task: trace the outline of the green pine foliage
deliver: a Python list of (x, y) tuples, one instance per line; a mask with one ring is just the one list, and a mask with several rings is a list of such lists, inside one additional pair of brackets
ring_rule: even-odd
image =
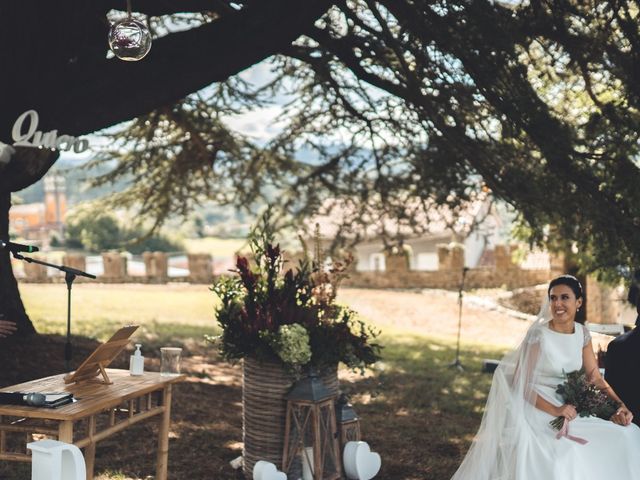
[(146, 251), (159, 251), (170, 252), (183, 251), (184, 249), (180, 242), (171, 239), (159, 233), (149, 235), (139, 227), (129, 227), (123, 226), (116, 216), (90, 206), (77, 211), (68, 218), (65, 230), (65, 247), (84, 250), (92, 252), (102, 252), (110, 250), (125, 250), (134, 254), (140, 254)]
[[(126, 174), (131, 177), (130, 189), (113, 196), (115, 203), (131, 206), (142, 201), (141, 211), (155, 219), (155, 228), (171, 215), (183, 215), (205, 199), (246, 208), (271, 200), (292, 217), (301, 220), (316, 212), (329, 214), (339, 223), (339, 238), (359, 239), (365, 226), (391, 240), (399, 241), (410, 232), (426, 231), (435, 206), (449, 207), (451, 227), (469, 204), (490, 194), (518, 210), (528, 242), (553, 249), (575, 251), (580, 268), (614, 281), (640, 263), (640, 171), (639, 167), (640, 97), (633, 53), (640, 43), (636, 6), (634, 2), (592, 3), (568, 1), (538, 2), (383, 0), (338, 2), (302, 36), (270, 61), (276, 79), (260, 91), (235, 79), (216, 85), (214, 95), (189, 97), (173, 106), (163, 107), (114, 132), (106, 161), (117, 160), (113, 172), (96, 180), (98, 184)], [(266, 145), (234, 133), (223, 120), (224, 115), (262, 106), (284, 92), (290, 100), (281, 119), (282, 130)]]

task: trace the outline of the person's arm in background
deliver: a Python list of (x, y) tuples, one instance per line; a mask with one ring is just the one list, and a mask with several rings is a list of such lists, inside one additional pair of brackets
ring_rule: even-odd
[(620, 353), (618, 349), (618, 344), (615, 342), (610, 342), (605, 357), (605, 379), (608, 384), (611, 385), (614, 390), (621, 390), (621, 384), (624, 380), (623, 367), (620, 363)]
[[(619, 408), (610, 420), (615, 423), (622, 425), (629, 425), (633, 419), (633, 414), (628, 408), (618, 394), (621, 392), (624, 380), (620, 381), (622, 376), (620, 371), (622, 366), (616, 361), (615, 344), (609, 343), (608, 352), (605, 358), (605, 371), (606, 381), (601, 375), (597, 367), (597, 362), (593, 353), (593, 349), (587, 352), (587, 347), (585, 347), (583, 357), (583, 365), (588, 373), (589, 381), (599, 388), (615, 402), (620, 404)], [(607, 357), (609, 357), (609, 361), (607, 364)], [(608, 371), (612, 374), (607, 375)], [(589, 359), (593, 356), (593, 360)]]

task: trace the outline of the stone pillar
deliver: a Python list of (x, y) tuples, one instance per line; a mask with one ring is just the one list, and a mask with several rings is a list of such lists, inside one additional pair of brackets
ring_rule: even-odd
[(437, 248), (438, 260), (438, 270), (442, 271), (443, 270), (451, 270), (451, 260), (450, 251), (448, 245), (444, 244), (438, 244), (436, 248)]
[(409, 260), (407, 256), (404, 251), (394, 252), (396, 251), (388, 251), (388, 250), (384, 252), (385, 254), (385, 271), (389, 273), (403, 273), (409, 271)]
[(127, 259), (118, 252), (106, 252), (102, 254), (103, 266), (104, 270), (103, 277), (105, 280), (116, 281), (124, 281), (127, 276)]
[(86, 256), (83, 254), (70, 254), (68, 253), (64, 255), (62, 263), (66, 266), (82, 271), (86, 271)]
[[(42, 282), (47, 280), (47, 267), (39, 264), (34, 263), (24, 262), (23, 266), (25, 275), (27, 281)], [(35, 258), (42, 260), (42, 258), (34, 257)]]
[(209, 254), (201, 254), (188, 254), (189, 280), (192, 283), (211, 283), (213, 280), (212, 256)]
[(450, 269), (456, 271), (462, 271), (465, 265), (465, 250), (463, 245), (459, 244), (453, 244), (450, 248)]
[(551, 277), (554, 278), (560, 275), (567, 273), (566, 268), (567, 268), (565, 255), (562, 253), (556, 253), (550, 252), (549, 257), (550, 263)]
[(513, 247), (506, 245), (496, 245), (494, 251), (496, 270), (500, 271), (504, 271), (509, 270), (515, 267), (512, 258), (512, 253)]
[(586, 280), (586, 289), (588, 297), (588, 301), (586, 304), (586, 320), (591, 323), (606, 324), (615, 324), (620, 323), (623, 308), (625, 303), (623, 293), (619, 288), (614, 287), (598, 282), (596, 278), (592, 276), (588, 276)]
[(465, 265), (465, 255), (464, 257), (465, 250), (463, 244), (454, 243), (449, 244), (441, 244), (437, 245), (438, 263), (438, 270), (461, 271)]
[(147, 280), (153, 283), (166, 283), (168, 280), (168, 257), (166, 253), (162, 252), (143, 252), (143, 258)]

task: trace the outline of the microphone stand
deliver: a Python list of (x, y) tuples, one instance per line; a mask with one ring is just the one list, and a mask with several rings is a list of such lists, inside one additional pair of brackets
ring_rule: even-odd
[(465, 279), (468, 268), (464, 266), (462, 273), (461, 283), (460, 283), (458, 299), (459, 309), (458, 327), (457, 334), (457, 339), (456, 356), (454, 361), (449, 365), (451, 368), (455, 368), (460, 371), (464, 371), (464, 367), (460, 361), (460, 348), (461, 326), (464, 287)]
[(30, 263), (34, 263), (50, 267), (55, 268), (65, 273), (65, 281), (67, 285), (67, 328), (64, 358), (64, 368), (68, 373), (70, 370), (70, 363), (72, 356), (71, 333), (71, 295), (73, 282), (77, 276), (82, 276), (96, 280), (96, 276), (88, 273), (68, 266), (51, 264), (31, 257), (26, 257), (15, 251), (11, 251), (14, 258)]

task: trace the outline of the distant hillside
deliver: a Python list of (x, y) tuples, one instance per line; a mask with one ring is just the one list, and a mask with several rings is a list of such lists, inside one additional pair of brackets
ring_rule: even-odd
[[(87, 189), (86, 183), (86, 179), (94, 175), (105, 173), (109, 170), (106, 166), (94, 169), (90, 172), (80, 168), (77, 161), (69, 160), (61, 158), (47, 174), (49, 176), (56, 174), (63, 176), (66, 180), (67, 198), (69, 205), (74, 205), (86, 201), (98, 198), (110, 192), (125, 188), (126, 181), (119, 182), (114, 187), (105, 187), (93, 189)], [(32, 203), (44, 201), (44, 179), (16, 193), (20, 203)]]
[[(60, 158), (47, 176), (57, 174), (62, 176), (66, 179), (67, 199), (69, 208), (82, 203), (100, 198), (112, 192), (124, 190), (128, 184), (126, 180), (117, 181), (114, 185), (97, 188), (87, 188), (87, 179), (95, 175), (106, 173), (109, 168), (105, 166), (89, 171), (79, 168), (80, 163), (76, 160)], [(203, 234), (225, 237), (242, 238), (247, 235), (250, 224), (254, 221), (255, 215), (248, 215), (232, 207), (220, 206), (210, 204), (201, 207), (193, 213), (192, 219), (196, 217), (202, 219)], [(44, 198), (44, 179), (14, 194), (13, 203), (18, 204), (43, 202)], [(183, 219), (177, 219), (170, 222), (169, 228), (178, 229), (183, 225)]]
[[(169, 230), (179, 230), (189, 236), (215, 236), (225, 238), (244, 238), (264, 206), (263, 203), (253, 209), (250, 214), (230, 206), (220, 206), (210, 203), (200, 207), (191, 215), (187, 223), (194, 225), (185, 225), (185, 219), (173, 219), (166, 223)], [(84, 202), (95, 200), (113, 192), (117, 192), (126, 189), (128, 180), (120, 180), (113, 185), (97, 188), (87, 188), (87, 179), (108, 172), (110, 167), (106, 166), (97, 167), (89, 171), (79, 167), (87, 160), (61, 156), (47, 176), (56, 174), (64, 176), (66, 183), (67, 204), (70, 209)], [(36, 203), (44, 201), (44, 179), (13, 195), (12, 200), (14, 204)], [(318, 161), (317, 153), (307, 148), (301, 148), (296, 152), (296, 156), (305, 163), (313, 164)], [(277, 201), (279, 195), (277, 191), (266, 189), (266, 195), (269, 201)], [(364, 157), (370, 154), (368, 150), (362, 149), (358, 154)], [(330, 152), (337, 149), (329, 148)]]

